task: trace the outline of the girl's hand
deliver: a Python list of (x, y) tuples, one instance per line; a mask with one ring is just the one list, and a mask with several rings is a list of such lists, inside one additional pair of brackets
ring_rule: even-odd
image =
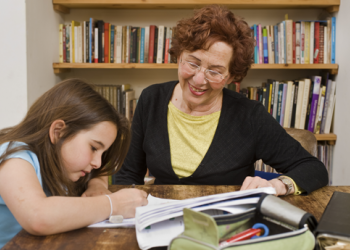
[(136, 207), (144, 206), (148, 204), (147, 197), (147, 193), (144, 191), (134, 188), (129, 188), (127, 189), (123, 189), (109, 195), (112, 201), (113, 205), (113, 215), (121, 215), (125, 218), (133, 218), (135, 217)]
[(91, 179), (88, 184), (88, 188), (86, 190), (82, 195), (82, 197), (90, 197), (108, 194), (112, 194), (111, 193), (108, 189), (108, 177), (96, 177), (98, 178)]
[[(277, 179), (273, 179), (269, 181), (266, 180), (256, 176), (254, 177), (247, 176), (242, 185), (240, 190), (254, 189), (256, 188), (267, 187), (271, 187), (275, 188), (276, 192), (276, 196), (283, 195), (285, 195), (287, 191), (286, 187), (285, 186), (281, 181)], [(293, 189), (291, 193), (295, 192), (294, 191)]]

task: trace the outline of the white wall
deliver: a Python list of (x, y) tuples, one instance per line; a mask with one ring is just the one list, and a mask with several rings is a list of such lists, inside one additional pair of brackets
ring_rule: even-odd
[(10, 1), (0, 1), (0, 32), (1, 36), (0, 43), (0, 74), (1, 78), (0, 83), (0, 129), (3, 128), (15, 125), (23, 118), (27, 110), (27, 69), (26, 65), (27, 60), (26, 41), (26, 4), (25, 0), (12, 0)]
[(334, 150), (333, 173), (333, 185), (350, 185), (350, 168), (349, 164), (350, 148), (348, 144), (350, 140), (350, 104), (349, 100), (350, 87), (349, 83), (350, 75), (350, 69), (349, 60), (350, 52), (349, 43), (350, 39), (349, 30), (350, 17), (349, 13), (350, 9), (350, 1), (346, 0), (341, 0), (340, 10), (337, 15), (336, 40), (336, 61), (339, 65), (339, 72), (336, 78), (336, 102), (334, 118), (334, 133), (337, 134), (337, 141)]

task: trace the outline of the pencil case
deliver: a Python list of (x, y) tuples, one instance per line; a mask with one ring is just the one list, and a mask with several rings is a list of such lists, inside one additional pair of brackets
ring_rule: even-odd
[[(168, 246), (168, 250), (214, 250), (219, 250), (223, 249), (228, 250), (232, 249), (239, 250), (260, 250), (264, 249), (273, 250), (296, 250), (310, 250), (315, 248), (315, 238), (312, 232), (317, 227), (317, 222), (314, 216), (272, 195), (264, 195), (260, 198), (256, 207), (239, 214), (231, 214), (216, 216), (209, 215), (202, 212), (198, 212), (185, 208), (183, 213), (185, 230), (184, 232), (172, 240)], [(261, 223), (268, 227), (269, 235), (226, 244), (225, 246), (220, 246), (220, 243), (252, 227), (257, 223)]]

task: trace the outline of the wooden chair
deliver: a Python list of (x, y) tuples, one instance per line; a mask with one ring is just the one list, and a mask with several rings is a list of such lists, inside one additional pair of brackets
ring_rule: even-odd
[[(316, 138), (313, 133), (307, 130), (291, 128), (285, 128), (286, 132), (292, 137), (300, 143), (302, 147), (306, 149), (310, 154), (316, 157), (317, 157), (317, 142)], [(273, 173), (271, 173), (262, 171), (258, 171), (256, 170), (255, 172), (255, 176), (258, 176), (264, 179), (269, 180), (276, 178), (281, 174)]]
[[(317, 157), (317, 142), (316, 138), (313, 133), (307, 130), (291, 128), (285, 128), (286, 132), (301, 144), (301, 146), (305, 148), (310, 154), (316, 157)], [(258, 176), (265, 179), (270, 180), (278, 177), (281, 174), (273, 173), (269, 173), (261, 171), (255, 171), (255, 176)], [(152, 179), (147, 181), (145, 184), (146, 185), (154, 184), (155, 178)]]

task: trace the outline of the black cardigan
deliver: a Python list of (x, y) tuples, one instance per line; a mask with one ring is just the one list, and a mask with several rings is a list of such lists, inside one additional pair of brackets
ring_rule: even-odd
[(171, 163), (169, 139), (167, 127), (167, 118), (168, 104), (171, 98), (174, 88), (178, 81), (152, 85), (144, 89), (139, 99), (133, 120), (132, 129), (132, 139), (130, 148), (122, 168), (116, 175), (116, 184), (144, 184), (144, 179), (147, 167), (156, 179), (155, 184), (181, 184), (222, 185), (241, 185), (247, 176), (254, 176), (254, 162), (260, 159), (277, 170), (292, 178), (299, 186), (309, 193), (328, 184), (328, 173), (323, 163), (311, 155), (295, 140), (290, 136), (286, 132), (280, 125), (266, 110), (260, 102), (250, 100), (239, 94), (224, 88), (223, 93), (223, 103), (218, 125), (212, 142), (203, 160), (191, 176), (179, 179), (174, 172)]

